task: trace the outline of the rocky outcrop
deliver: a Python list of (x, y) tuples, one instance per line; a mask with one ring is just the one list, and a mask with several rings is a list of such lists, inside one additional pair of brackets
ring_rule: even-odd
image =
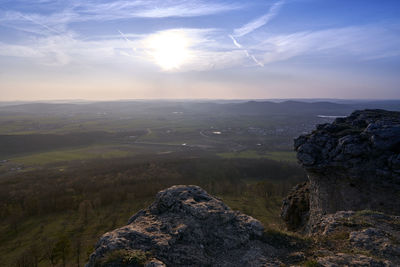
[(308, 174), (310, 185), (310, 217), (308, 225), (311, 231), (322, 215), (345, 210), (361, 210), (366, 209), (380, 211), (390, 214), (400, 214), (400, 113), (381, 110), (354, 111), (349, 117), (336, 119), (333, 123), (318, 125), (316, 130), (310, 134), (301, 136), (295, 140), (295, 148), (299, 161), (306, 170)]
[(400, 198), (400, 113), (381, 110), (354, 111), (349, 117), (336, 119), (333, 123), (320, 125), (310, 134), (301, 136), (295, 140), (295, 148), (299, 162), (307, 172), (309, 181), (294, 188), (283, 203), (281, 216), (285, 221), (289, 230), (306, 231), (314, 241), (312, 247), (309, 252), (311, 256), (310, 264), (317, 266), (400, 266), (400, 216)]
[(261, 266), (268, 263), (272, 266), (280, 266), (274, 258), (279, 251), (262, 240), (264, 228), (260, 222), (251, 217), (232, 210), (221, 201), (207, 194), (204, 190), (197, 186), (174, 186), (156, 194), (156, 199), (152, 205), (146, 209), (139, 212), (130, 219), (128, 225), (103, 235), (98, 243), (95, 251), (91, 256), (87, 266), (130, 266), (116, 263), (109, 265), (110, 252), (123, 250), (125, 254), (138, 254), (131, 251), (139, 251), (150, 254), (148, 258), (160, 265), (151, 265), (146, 261), (147, 266), (160, 266), (164, 264), (168, 266)]

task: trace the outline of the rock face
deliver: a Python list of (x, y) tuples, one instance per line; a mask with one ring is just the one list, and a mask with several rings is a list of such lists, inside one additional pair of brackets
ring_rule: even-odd
[[(209, 195), (202, 188), (195, 186), (173, 186), (157, 194), (155, 202), (148, 208), (139, 212), (130, 219), (128, 225), (121, 228), (105, 234), (98, 243), (95, 251), (91, 256), (87, 266), (98, 266), (110, 252), (119, 250), (148, 252), (152, 254), (153, 262), (157, 261), (159, 265), (146, 265), (150, 266), (163, 266), (159, 264), (170, 266), (258, 266), (274, 261), (270, 257), (276, 254), (274, 248), (260, 241), (262, 237), (264, 228), (260, 222), (251, 217), (232, 210), (221, 201)], [(104, 266), (121, 266), (116, 264)]]
[(289, 230), (304, 231), (311, 235), (313, 244), (308, 252), (312, 257), (310, 263), (319, 266), (400, 266), (400, 217), (395, 215), (400, 215), (400, 113), (380, 110), (366, 110), (353, 112), (349, 117), (336, 119), (333, 123), (320, 125), (310, 134), (301, 136), (294, 141), (298, 159), (307, 172), (309, 178), (308, 182), (297, 186), (293, 189), (283, 203), (281, 216), (285, 221)]
[(310, 215), (309, 225), (311, 229), (318, 221), (322, 215), (335, 213), (336, 211), (351, 210), (361, 210), (366, 209), (380, 211), (390, 214), (400, 214), (400, 112), (392, 112), (381, 110), (354, 111), (349, 117), (336, 119), (332, 124), (321, 124), (310, 134), (301, 136), (295, 140), (295, 148), (299, 161), (308, 173), (310, 185)]

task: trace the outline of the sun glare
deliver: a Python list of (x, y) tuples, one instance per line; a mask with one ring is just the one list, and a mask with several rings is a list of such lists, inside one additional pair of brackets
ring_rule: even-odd
[(168, 31), (156, 34), (149, 38), (148, 43), (149, 52), (157, 64), (164, 70), (169, 70), (178, 69), (181, 65), (185, 63), (189, 56), (189, 38), (185, 36), (185, 34), (179, 31)]

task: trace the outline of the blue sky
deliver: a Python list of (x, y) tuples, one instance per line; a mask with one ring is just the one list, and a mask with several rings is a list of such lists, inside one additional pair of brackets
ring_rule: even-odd
[(276, 0), (250, 1), (166, 0), (98, 1), (0, 0), (0, 100), (79, 99), (194, 98), (400, 98), (400, 0)]

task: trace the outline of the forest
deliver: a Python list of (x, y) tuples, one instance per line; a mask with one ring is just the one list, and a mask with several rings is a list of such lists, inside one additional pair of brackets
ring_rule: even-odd
[(140, 159), (132, 157), (75, 162), (62, 169), (50, 168), (9, 175), (0, 179), (0, 256), (0, 261), (10, 266), (83, 266), (100, 235), (105, 232), (125, 224), (131, 215), (150, 204), (156, 193), (160, 190), (176, 184), (193, 184), (201, 186), (210, 193), (221, 198), (234, 209), (242, 211), (259, 219), (269, 227), (278, 229), (280, 227), (279, 214), (281, 200), (292, 186), (306, 178), (303, 170), (295, 164), (264, 159), (227, 159), (181, 155), (174, 157), (144, 157)]

